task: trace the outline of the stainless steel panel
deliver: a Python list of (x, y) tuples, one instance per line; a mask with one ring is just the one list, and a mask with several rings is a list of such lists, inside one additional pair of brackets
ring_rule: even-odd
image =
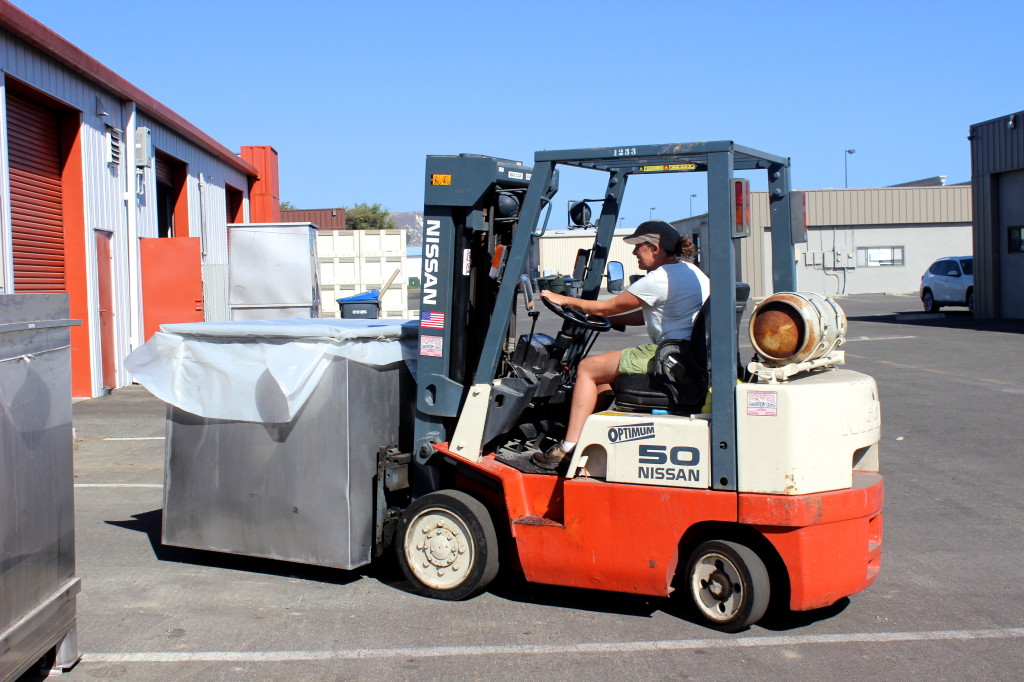
[[(229, 265), (230, 273), (229, 304), (231, 308), (254, 307), (276, 308), (305, 307), (315, 311), (319, 311), (319, 262), (316, 251), (316, 231), (311, 223), (293, 224), (231, 225), (230, 230), (230, 252)], [(232, 314), (232, 319), (267, 319), (251, 317), (236, 317)]]
[(300, 306), (231, 306), (230, 315), (230, 321), (242, 321), (265, 320), (289, 318), (315, 318), (320, 317), (318, 309), (305, 304)]
[[(72, 427), (70, 379), (70, 338), (67, 294), (0, 295), (0, 679), (22, 664), (17, 657), (27, 651), (25, 642), (53, 642), (73, 626), (74, 602), (61, 618), (20, 620), (54, 600), (54, 594), (75, 581)], [(26, 632), (24, 625), (27, 621), (39, 628), (64, 628), (64, 632)]]
[(399, 443), (401, 396), (400, 383), (411, 381), (405, 367), (376, 368), (338, 357), (334, 360), (306, 405), (291, 423), (275, 424), (206, 419), (169, 406), (163, 525), (164, 544), (352, 569), (371, 561), (374, 515), (373, 493), (378, 445)]

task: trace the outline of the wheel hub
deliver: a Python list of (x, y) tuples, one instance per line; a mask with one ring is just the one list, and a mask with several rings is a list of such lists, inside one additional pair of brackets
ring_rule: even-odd
[(452, 566), (458, 558), (460, 553), (458, 541), (456, 537), (458, 530), (445, 528), (443, 523), (438, 523), (438, 527), (427, 531), (425, 543), (416, 548), (424, 551), (429, 561), (437, 567), (441, 568)]
[(734, 591), (733, 585), (728, 576), (720, 570), (716, 570), (708, 579), (705, 584), (706, 588), (715, 599), (723, 602), (729, 599), (732, 595)]
[(701, 558), (695, 567), (692, 579), (692, 590), (696, 603), (706, 617), (717, 622), (725, 622), (735, 617), (741, 608), (744, 600), (737, 568), (718, 553), (711, 553)]
[(412, 521), (405, 543), (405, 550), (409, 567), (423, 584), (438, 589), (450, 589), (463, 581), (472, 562), (472, 547), (471, 540), (457, 518), (443, 510), (427, 510)]

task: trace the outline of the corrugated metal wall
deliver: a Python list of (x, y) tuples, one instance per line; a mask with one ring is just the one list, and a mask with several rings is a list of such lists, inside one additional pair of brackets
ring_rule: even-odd
[[(964, 185), (951, 186), (894, 188), (805, 190), (807, 202), (807, 227), (858, 225), (883, 225), (931, 223), (942, 224), (972, 221), (971, 187)], [(752, 192), (752, 218), (754, 227), (766, 228), (770, 223), (767, 192)]]
[[(846, 293), (906, 292), (916, 290), (923, 270), (938, 257), (969, 254), (972, 211), (972, 187), (964, 185), (892, 188), (805, 190), (807, 205), (808, 245), (798, 245), (797, 281), (800, 288), (827, 294)], [(743, 257), (743, 276), (751, 285), (753, 298), (772, 294), (770, 224), (767, 192), (752, 192), (752, 236), (742, 241)], [(807, 252), (828, 252), (839, 249), (845, 254), (856, 254), (856, 249), (873, 246), (903, 246), (906, 264), (884, 268), (861, 268), (834, 272), (805, 263)], [(831, 246), (834, 237), (838, 240), (835, 249)]]
[[(151, 128), (154, 146), (188, 164), (189, 230), (197, 236), (200, 225), (206, 225), (206, 264), (227, 264), (227, 247), (225, 182), (243, 190), (243, 213), (248, 220), (248, 177), (203, 148), (166, 127), (127, 103), (6, 32), (0, 29), (0, 68), (5, 78), (12, 77), (80, 112), (84, 194), (85, 259), (87, 270), (89, 323), (93, 395), (98, 395), (102, 385), (97, 294), (97, 271), (94, 230), (113, 231), (112, 248), (115, 321), (115, 354), (118, 359), (117, 386), (127, 385), (130, 376), (120, 367), (121, 361), (141, 340), (141, 303), (138, 293), (138, 237), (155, 237), (157, 233), (155, 184), (152, 168), (146, 169), (142, 194), (137, 194), (134, 161), (134, 125)], [(4, 288), (11, 290), (10, 206), (5, 197), (0, 222)], [(9, 186), (5, 108), (0, 106), (0, 183)], [(123, 130), (123, 144), (120, 164), (110, 164), (108, 127)], [(136, 199), (134, 215), (130, 216), (124, 201), (125, 195)], [(199, 174), (205, 183), (200, 189)]]
[(1001, 315), (1003, 293), (1000, 285), (1002, 268), (1013, 266), (1008, 258), (1002, 258), (1004, 241), (999, 226), (999, 199), (994, 174), (1024, 169), (1024, 110), (970, 126), (974, 222), (975, 284), (975, 315), (980, 318), (991, 319)]
[(298, 209), (280, 210), (281, 222), (310, 222), (314, 224), (320, 229), (346, 229), (346, 215), (344, 207), (336, 208), (314, 209)]
[[(102, 386), (97, 295), (97, 274), (94, 229), (113, 230), (112, 255), (115, 282), (126, 282), (128, 274), (128, 244), (124, 228), (125, 220), (123, 166), (107, 166), (107, 126), (124, 129), (120, 100), (92, 84), (5, 32), (0, 31), (0, 62), (6, 77), (13, 77), (33, 88), (69, 106), (82, 112), (81, 139), (84, 183), (88, 190), (84, 192), (85, 242), (88, 283), (88, 299), (93, 395), (97, 394)], [(129, 315), (117, 314), (115, 318), (115, 354), (122, 359), (129, 350)], [(9, 206), (5, 206), (5, 213), (2, 228), (6, 280), (10, 286), (10, 217)], [(126, 286), (115, 286), (114, 303), (116, 311), (127, 311), (129, 298)], [(128, 375), (119, 368), (118, 375), (119, 386), (127, 383)], [(101, 104), (107, 116), (96, 115)], [(0, 126), (6, 131), (6, 119)], [(6, 173), (7, 163), (4, 157), (3, 164)]]
[[(178, 134), (165, 128), (144, 112), (139, 112), (136, 126), (150, 128), (154, 148), (172, 156), (186, 164), (188, 171), (187, 186), (189, 210), (189, 232), (191, 236), (200, 236), (201, 226), (205, 225), (205, 264), (227, 264), (227, 232), (225, 183), (237, 188), (248, 188), (248, 179), (242, 172), (230, 167), (214, 155)], [(157, 237), (156, 206), (156, 184), (154, 168), (145, 168), (144, 194), (137, 196), (140, 237)], [(247, 197), (242, 210), (248, 218)], [(201, 191), (199, 181), (200, 173), (204, 184)]]

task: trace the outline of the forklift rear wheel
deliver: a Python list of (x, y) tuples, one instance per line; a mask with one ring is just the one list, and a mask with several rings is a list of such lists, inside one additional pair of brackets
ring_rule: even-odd
[(485, 506), (474, 498), (460, 491), (448, 490), (428, 494), (413, 502), (400, 519), (396, 546), (400, 566), (417, 593), (433, 598), (453, 601), (467, 598), (484, 589), (497, 574), (499, 563), (497, 536), (490, 516)]
[(709, 541), (698, 546), (689, 559), (686, 576), (692, 600), (700, 616), (712, 627), (725, 631), (736, 631), (754, 624), (763, 616), (768, 606), (770, 597), (770, 579), (765, 564), (755, 552), (746, 546), (731, 541)]

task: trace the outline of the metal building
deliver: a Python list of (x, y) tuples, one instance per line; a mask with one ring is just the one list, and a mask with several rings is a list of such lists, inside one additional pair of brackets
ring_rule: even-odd
[[(909, 186), (863, 189), (829, 189), (805, 191), (807, 214), (807, 243), (797, 247), (797, 282), (799, 288), (826, 294), (912, 292), (918, 289), (921, 276), (930, 264), (939, 257), (971, 255), (971, 187), (966, 185), (946, 186)], [(750, 236), (739, 241), (737, 272), (739, 277), (751, 284), (751, 296), (762, 297), (773, 294), (770, 276), (771, 250), (767, 192), (752, 192), (752, 231)], [(698, 216), (673, 222), (681, 233), (695, 235), (697, 244), (706, 243), (706, 217)]]
[(344, 206), (335, 208), (315, 209), (281, 209), (281, 222), (309, 222), (315, 224), (319, 229), (330, 230), (339, 230), (346, 229), (346, 214)]
[(69, 292), (71, 315), (84, 323), (72, 330), (72, 395), (93, 397), (130, 381), (120, 361), (162, 322), (181, 321), (185, 312), (198, 319), (227, 313), (227, 223), (272, 220), (276, 197), (276, 154), (271, 147), (245, 147), (241, 158), (181, 117), (5, 0), (0, 0), (0, 191), (0, 293)]
[(970, 126), (970, 133), (974, 219), (975, 286), (975, 317), (987, 319), (1024, 319), (1024, 197), (1024, 112), (1017, 112)]

